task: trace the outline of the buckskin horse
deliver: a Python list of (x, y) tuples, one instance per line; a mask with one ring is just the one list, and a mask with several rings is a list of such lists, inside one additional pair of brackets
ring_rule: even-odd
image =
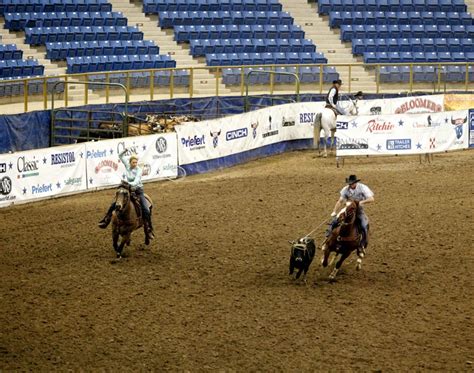
[[(123, 182), (118, 188), (115, 195), (115, 209), (112, 215), (112, 231), (113, 247), (116, 253), (117, 258), (121, 258), (123, 249), (125, 244), (130, 245), (132, 232), (142, 227), (144, 228), (145, 238), (145, 244), (149, 246), (150, 240), (147, 234), (147, 227), (142, 215), (139, 201), (133, 198), (130, 186), (125, 182)], [(145, 195), (149, 204), (150, 214), (152, 214), (152, 210), (153, 204), (151, 198), (147, 195)], [(120, 235), (122, 238), (120, 244), (118, 243)]]
[[(358, 202), (354, 201), (348, 201), (345, 208), (338, 214), (339, 225), (333, 230), (322, 247), (323, 255), (322, 263), (323, 267), (327, 267), (330, 253), (334, 252), (339, 258), (336, 262), (335, 266), (329, 277), (330, 280), (334, 280), (340, 268), (345, 260), (349, 257), (351, 253), (359, 248), (361, 237), (360, 230), (358, 226), (357, 219)], [(360, 255), (357, 260), (357, 269), (361, 269), (362, 259), (362, 255)]]

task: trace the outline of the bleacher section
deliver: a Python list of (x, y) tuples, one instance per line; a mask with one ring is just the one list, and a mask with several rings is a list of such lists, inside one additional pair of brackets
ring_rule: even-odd
[[(4, 15), (6, 29), (25, 32), (25, 43), (34, 46), (46, 45), (46, 58), (56, 62), (64, 60), (68, 63), (66, 72), (71, 74), (107, 71), (168, 68), (176, 68), (176, 62), (167, 55), (159, 55), (159, 48), (153, 41), (143, 40), (143, 33), (137, 27), (129, 26), (127, 18), (121, 13), (112, 11), (112, 5), (105, 0), (70, 0), (66, 1), (52, 0), (18, 0), (3, 2), (0, 7), (0, 14)], [(30, 67), (31, 61), (22, 66), (21, 72), (12, 62), (4, 66), (0, 65), (0, 76), (11, 76), (11, 70), (22, 73), (14, 76), (38, 75), (39, 67)], [(186, 79), (177, 79), (178, 83), (186, 83)], [(33, 68), (33, 74), (29, 74)], [(182, 73), (176, 74), (181, 77)], [(166, 80), (161, 79), (160, 83)]]
[(38, 13), (34, 12), (32, 13), (7, 13), (4, 15), (5, 21), (5, 25), (4, 27), (12, 31), (18, 31), (26, 29), (24, 28), (43, 27), (55, 27), (86, 26), (127, 26), (127, 20), (121, 13), (113, 12), (42, 12)]
[[(143, 12), (147, 14), (158, 14), (160, 28), (173, 28), (176, 42), (190, 43), (190, 53), (195, 57), (204, 57), (208, 66), (315, 64), (327, 64), (327, 59), (317, 49), (311, 40), (304, 39), (304, 32), (294, 21), (290, 14), (282, 11), (282, 5), (276, 0), (228, 0), (224, 1), (210, 0), (146, 0), (143, 4)], [(223, 78), (225, 84), (238, 84), (241, 79), (240, 69), (224, 69)], [(305, 81), (316, 82), (320, 80), (320, 68), (305, 70)], [(323, 81), (330, 81), (336, 74), (334, 69), (323, 68)], [(284, 67), (278, 71), (293, 72), (297, 70)], [(286, 83), (287, 77), (277, 79), (276, 83)]]
[(13, 44), (9, 44), (5, 45), (0, 45), (0, 78), (5, 79), (20, 78), (34, 76), (41, 76), (44, 72), (44, 66), (39, 64), (37, 60), (33, 59), (29, 59), (23, 60), (23, 51), (17, 49), (17, 46)]
[[(319, 14), (328, 15), (331, 28), (340, 28), (341, 41), (352, 41), (352, 54), (362, 56), (365, 63), (381, 64), (394, 63), (403, 64), (461, 62), (474, 61), (474, 22), (471, 14), (466, 12), (467, 8), (463, 0), (339, 0), (320, 0), (318, 4)], [(466, 78), (466, 66), (448, 66), (441, 70), (436, 66), (415, 66), (413, 81), (423, 82), (438, 81), (440, 74), (444, 81), (463, 82)], [(405, 82), (410, 81), (409, 66), (386, 66), (380, 68), (380, 80), (384, 82)], [(473, 73), (469, 70), (469, 80)]]

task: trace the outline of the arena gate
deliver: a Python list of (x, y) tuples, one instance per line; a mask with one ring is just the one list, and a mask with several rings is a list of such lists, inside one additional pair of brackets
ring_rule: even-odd
[(94, 140), (125, 137), (128, 136), (128, 119), (129, 121), (128, 108), (129, 95), (125, 86), (118, 83), (92, 83), (95, 85), (102, 85), (112, 87), (118, 87), (124, 91), (124, 101), (123, 112), (112, 111), (108, 110), (100, 110), (98, 105), (93, 105), (89, 108), (85, 109), (84, 108), (76, 109), (68, 107), (59, 108), (55, 108), (55, 95), (58, 86), (64, 84), (66, 90), (68, 85), (76, 84), (91, 85), (91, 83), (78, 81), (59, 81), (53, 86), (51, 104), (52, 102), (51, 116), (50, 146), (70, 144)]
[[(299, 91), (300, 93), (300, 80), (298, 75), (294, 73), (285, 72), (269, 70), (251, 70), (246, 74), (245, 81), (245, 90), (244, 111), (246, 112), (257, 109), (270, 106), (279, 105), (287, 103), (293, 103), (300, 101)], [(269, 105), (265, 105), (251, 104), (250, 98), (254, 96), (249, 96), (249, 90), (250, 76), (253, 75), (270, 75), (270, 95), (259, 95), (258, 98), (269, 98)], [(273, 88), (274, 87), (275, 77), (280, 77), (280, 79), (286, 79), (288, 83), (291, 83), (292, 77), (295, 85), (295, 95), (296, 99), (290, 99), (289, 97), (279, 96), (275, 96)]]

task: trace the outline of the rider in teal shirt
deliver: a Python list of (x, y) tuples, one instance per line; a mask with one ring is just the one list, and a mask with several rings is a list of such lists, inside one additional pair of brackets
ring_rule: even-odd
[[(147, 225), (147, 232), (150, 239), (154, 239), (153, 226), (152, 228), (151, 216), (147, 201), (145, 197), (142, 180), (143, 171), (141, 167), (138, 166), (138, 158), (135, 154), (126, 158), (124, 154), (129, 150), (125, 148), (119, 155), (119, 157), (126, 169), (124, 180), (130, 186), (132, 193), (133, 191), (138, 198), (139, 196), (143, 217)], [(106, 228), (111, 221), (112, 213), (115, 208), (115, 201), (110, 207), (106, 215), (99, 223), (99, 228)]]

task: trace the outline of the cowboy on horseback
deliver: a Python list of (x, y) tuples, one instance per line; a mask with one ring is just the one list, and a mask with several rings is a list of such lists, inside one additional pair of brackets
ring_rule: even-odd
[(339, 79), (332, 81), (333, 84), (328, 93), (326, 97), (326, 103), (325, 108), (328, 108), (334, 111), (335, 115), (342, 114), (337, 107), (337, 103), (339, 98), (339, 90), (343, 82)]
[[(131, 191), (135, 193), (135, 196), (139, 199), (142, 213), (143, 219), (147, 227), (146, 231), (149, 239), (154, 239), (154, 234), (151, 219), (151, 215), (146, 198), (144, 193), (143, 184), (141, 180), (143, 172), (142, 168), (138, 166), (138, 158), (135, 154), (125, 158), (125, 154), (129, 149), (124, 149), (119, 155), (119, 157), (126, 169), (124, 181), (129, 186)], [(103, 219), (98, 224), (100, 228), (105, 229), (109, 224), (111, 220), (113, 211), (115, 210), (116, 204), (113, 202)]]
[(332, 213), (331, 214), (332, 221), (326, 233), (326, 237), (329, 237), (334, 228), (335, 228), (339, 225), (338, 213), (348, 200), (358, 201), (358, 207), (359, 205), (357, 218), (360, 225), (362, 236), (358, 253), (360, 257), (364, 256), (366, 248), (368, 244), (368, 237), (369, 221), (363, 207), (366, 204), (374, 202), (374, 194), (367, 185), (360, 183), (360, 179), (358, 179), (356, 175), (350, 175), (346, 180), (346, 185), (340, 192), (340, 197), (336, 204)]

